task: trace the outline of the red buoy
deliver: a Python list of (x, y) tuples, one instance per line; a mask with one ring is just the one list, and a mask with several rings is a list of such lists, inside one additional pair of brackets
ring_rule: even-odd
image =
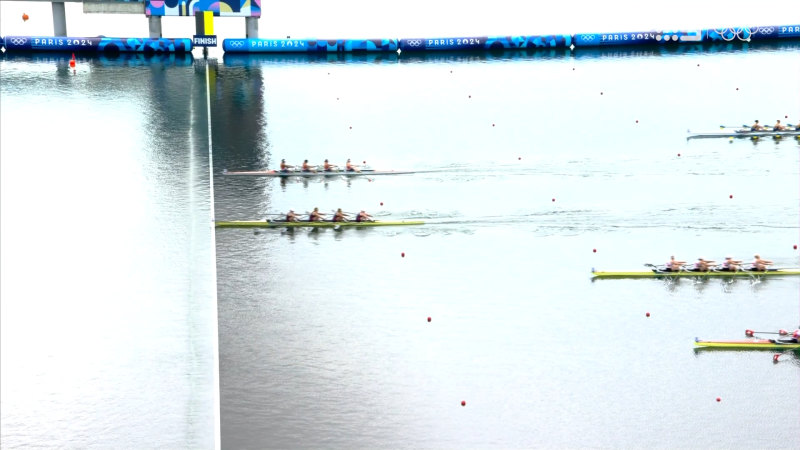
[(733, 197), (732, 193), (730, 196), (729, 194), (729, 198), (732, 199)]
[(646, 317), (650, 317), (650, 313), (648, 312), (646, 312)]
[(721, 400), (720, 396), (719, 398), (718, 396), (716, 399), (717, 402), (720, 402)]
[(405, 253), (403, 252), (401, 252), (401, 257), (404, 257), (405, 255)]
[(598, 251), (595, 249), (593, 249), (593, 253), (596, 253)]
[(461, 406), (465, 406), (466, 404), (466, 402), (462, 400), (461, 402)]
[(383, 206), (383, 202), (380, 202), (380, 206)]
[(796, 243), (793, 247), (793, 249), (797, 250), (797, 246)]
[(431, 322), (431, 317), (428, 317), (427, 320), (429, 322)]
[(639, 123), (638, 118), (635, 122), (638, 124)]
[(518, 160), (521, 160), (521, 157), (518, 157)]
[(555, 198), (552, 198), (552, 202), (555, 202)]
[(778, 361), (779, 363), (779, 358), (781, 354), (778, 353), (773, 356), (773, 362), (777, 363)]

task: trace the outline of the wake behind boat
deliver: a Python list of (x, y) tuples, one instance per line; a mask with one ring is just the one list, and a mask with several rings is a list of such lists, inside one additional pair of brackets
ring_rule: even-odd
[(403, 170), (377, 170), (369, 168), (365, 168), (358, 171), (347, 171), (343, 169), (337, 169), (328, 171), (320, 170), (313, 171), (291, 170), (282, 171), (278, 170), (250, 171), (233, 171), (223, 170), (223, 175), (238, 176), (286, 177), (315, 177), (338, 176), (369, 176), (392, 175), (414, 174), (417, 171)]
[(219, 221), (215, 222), (216, 227), (221, 228), (298, 228), (302, 227), (321, 228), (354, 227), (400, 226), (421, 225), (426, 222), (419, 220), (375, 221), (363, 221), (359, 222), (353, 221), (340, 222), (326, 221), (299, 221), (295, 222), (277, 221)]

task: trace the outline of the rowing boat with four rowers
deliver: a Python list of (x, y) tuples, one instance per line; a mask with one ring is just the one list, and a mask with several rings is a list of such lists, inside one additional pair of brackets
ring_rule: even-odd
[(299, 228), (307, 227), (314, 228), (362, 227), (399, 226), (425, 225), (425, 222), (421, 220), (403, 220), (383, 221), (379, 220), (358, 222), (356, 221), (343, 222), (323, 221), (316, 221), (312, 222), (306, 221), (289, 222), (285, 221), (273, 221), (269, 220), (265, 221), (218, 221), (214, 223), (217, 228)]
[(766, 126), (760, 125), (758, 121), (751, 125), (732, 126), (720, 126), (719, 130), (695, 132), (688, 131), (687, 139), (704, 138), (714, 138), (727, 137), (744, 138), (746, 137), (753, 138), (773, 136), (774, 137), (789, 136), (796, 136), (800, 137), (800, 125), (794, 124), (781, 124), (779, 119), (774, 126)]

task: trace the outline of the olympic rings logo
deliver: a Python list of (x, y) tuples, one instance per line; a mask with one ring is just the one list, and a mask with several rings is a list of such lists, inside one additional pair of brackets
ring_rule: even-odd
[(593, 35), (581, 35), (581, 40), (586, 41), (591, 41), (595, 40), (595, 36)]
[(28, 39), (24, 38), (13, 38), (9, 41), (13, 44), (16, 45), (22, 45), (26, 43)]
[(751, 33), (750, 29), (746, 27), (740, 28), (733, 28), (715, 29), (713, 30), (722, 40), (727, 41), (732, 41), (736, 39), (744, 41), (748, 39)]
[(422, 45), (422, 40), (418, 39), (409, 39), (407, 40), (406, 41), (407, 45), (411, 46), (412, 47), (417, 47)]
[(229, 41), (230, 48), (241, 48), (244, 46), (244, 42), (240, 40), (233, 40)]

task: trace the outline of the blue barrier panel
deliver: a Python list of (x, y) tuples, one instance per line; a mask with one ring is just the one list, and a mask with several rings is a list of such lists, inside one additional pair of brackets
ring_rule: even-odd
[(441, 51), (462, 50), (516, 49), (533, 48), (549, 48), (570, 47), (572, 40), (572, 35), (545, 35), (543, 36), (488, 36), (441, 38), (408, 38), (399, 40), (399, 46), (402, 51), (426, 51), (437, 50)]
[(576, 47), (601, 46), (626, 45), (649, 45), (675, 43), (698, 43), (703, 41), (703, 30), (659, 30), (657, 31), (635, 32), (608, 33), (578, 34), (574, 35), (573, 42)]
[(752, 34), (749, 27), (738, 27), (736, 28), (727, 28), (709, 29), (703, 30), (704, 38), (705, 41), (713, 42), (726, 41), (749, 41)]
[(28, 51), (60, 51), (83, 52), (151, 52), (160, 53), (189, 52), (192, 48), (191, 39), (185, 38), (173, 39), (125, 38), (90, 37), (59, 37), (37, 36), (7, 36), (5, 40), (5, 48), (9, 51), (21, 50)]
[(708, 29), (704, 30), (705, 40), (713, 42), (725, 41), (730, 42), (756, 40), (787, 39), (800, 38), (800, 25), (782, 25), (778, 26), (737, 27)]
[(391, 52), (396, 51), (398, 47), (396, 39), (332, 39), (328, 40), (308, 39), (224, 39), (223, 44), (223, 50), (227, 52), (248, 53), (270, 53), (293, 52), (327, 53), (350, 52)]

